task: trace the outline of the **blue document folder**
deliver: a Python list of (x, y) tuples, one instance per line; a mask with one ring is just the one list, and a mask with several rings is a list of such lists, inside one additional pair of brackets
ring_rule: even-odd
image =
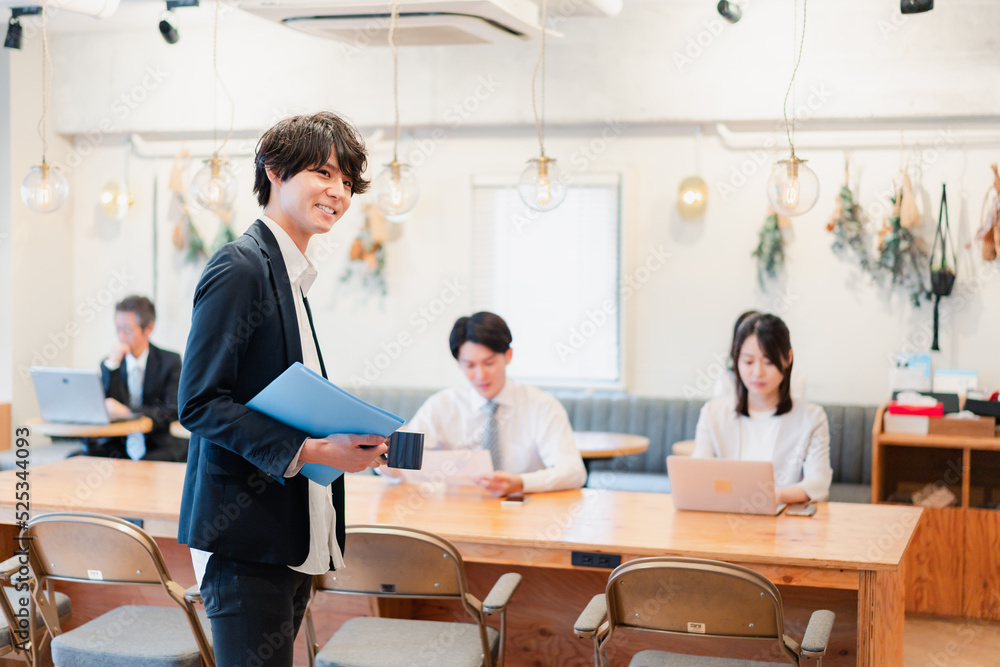
[[(306, 432), (312, 437), (321, 438), (331, 434), (374, 434), (387, 437), (405, 423), (403, 419), (368, 403), (345, 391), (297, 361), (247, 403), (248, 407), (285, 424)], [(300, 472), (313, 481), (326, 487), (343, 474), (342, 470), (323, 465), (306, 463)]]

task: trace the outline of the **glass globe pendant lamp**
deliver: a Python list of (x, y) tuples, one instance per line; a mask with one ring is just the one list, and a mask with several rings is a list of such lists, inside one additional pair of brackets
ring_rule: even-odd
[(22, 182), (21, 187), (21, 197), (25, 204), (34, 211), (42, 213), (50, 213), (60, 208), (67, 201), (69, 190), (68, 182), (60, 172), (58, 168), (48, 164), (43, 158), (41, 165), (33, 166)]
[(800, 215), (812, 209), (819, 197), (819, 181), (815, 173), (807, 165), (793, 154), (789, 158), (780, 161), (773, 167), (766, 185), (766, 192), (771, 208), (780, 215), (791, 217)]
[(398, 49), (395, 38), (399, 12), (399, 0), (394, 0), (391, 9), (391, 16), (388, 41), (393, 57), (393, 94), (395, 114), (395, 130), (392, 161), (375, 178), (372, 187), (376, 205), (389, 221), (397, 223), (403, 222), (415, 206), (419, 197), (419, 187), (412, 165), (398, 162), (398, 149), (400, 130), (400, 122), (398, 88)]
[(521, 174), (517, 188), (519, 196), (526, 205), (535, 210), (544, 212), (549, 211), (559, 206), (566, 197), (567, 189), (565, 178), (562, 172), (556, 164), (556, 160), (543, 156), (528, 160), (529, 165)]
[(419, 187), (414, 170), (411, 165), (399, 163), (395, 158), (384, 170), (377, 175), (373, 183), (373, 193), (377, 206), (390, 221), (399, 222), (415, 207), (419, 197)]
[[(807, 0), (803, 0), (802, 31), (798, 45), (795, 63), (783, 103), (786, 135), (790, 150), (790, 157), (779, 161), (773, 168), (766, 184), (766, 195), (771, 208), (780, 215), (791, 217), (802, 215), (812, 209), (819, 197), (819, 182), (815, 173), (805, 165), (806, 161), (796, 157), (793, 131), (795, 118), (794, 102), (792, 122), (789, 122), (787, 113), (788, 99), (793, 89), (796, 76), (801, 61), (806, 30)], [(793, 47), (795, 42), (795, 37), (793, 33)]]
[(220, 159), (217, 154), (204, 162), (204, 166), (197, 172), (192, 180), (192, 193), (197, 203), (206, 209), (213, 211), (220, 211), (229, 208), (235, 199), (237, 192), (237, 186), (236, 177), (228, 161)]

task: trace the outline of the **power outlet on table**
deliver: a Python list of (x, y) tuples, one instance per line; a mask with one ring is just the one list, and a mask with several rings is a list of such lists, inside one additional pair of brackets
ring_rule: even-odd
[(584, 567), (592, 567), (612, 569), (618, 567), (621, 563), (621, 556), (617, 555), (592, 552), (571, 551), (571, 564), (575, 566)]

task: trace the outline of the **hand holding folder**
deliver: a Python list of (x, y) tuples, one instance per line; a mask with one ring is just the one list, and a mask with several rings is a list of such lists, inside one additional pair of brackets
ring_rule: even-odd
[[(297, 361), (247, 403), (247, 407), (267, 415), (285, 424), (304, 431), (314, 438), (323, 438), (332, 434), (373, 434), (388, 438), (404, 423), (403, 419), (357, 398), (301, 364)], [(302, 474), (321, 485), (329, 485), (343, 474), (343, 470), (319, 464), (306, 463), (301, 470)]]

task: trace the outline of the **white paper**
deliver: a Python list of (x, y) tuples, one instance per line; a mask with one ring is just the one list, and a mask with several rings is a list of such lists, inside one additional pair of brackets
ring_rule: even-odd
[(489, 450), (483, 449), (464, 449), (460, 450), (424, 450), (421, 470), (400, 470), (405, 483), (415, 484), (464, 485), (473, 484), (473, 477), (490, 474), (494, 471)]

